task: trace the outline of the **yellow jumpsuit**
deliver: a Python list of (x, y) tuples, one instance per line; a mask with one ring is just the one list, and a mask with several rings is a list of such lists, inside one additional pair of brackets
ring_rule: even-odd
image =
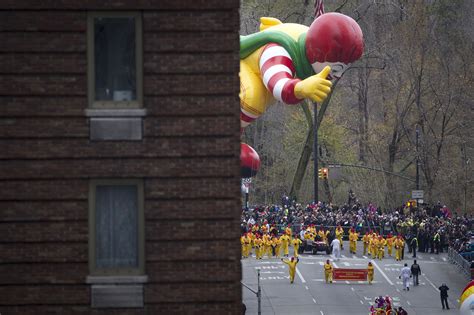
[(273, 244), (275, 248), (275, 255), (278, 259), (280, 257), (281, 243), (280, 238), (279, 240), (276, 236), (273, 240)]
[(377, 238), (373, 237), (372, 238), (370, 242), (369, 249), (371, 255), (373, 259), (377, 258), (377, 252), (378, 242)]
[(290, 237), (286, 234), (285, 234), (280, 237), (281, 246), (283, 250), (284, 255), (287, 256), (289, 255), (289, 247)]
[(401, 261), (403, 256), (402, 254), (403, 248), (404, 250), (405, 241), (402, 239), (400, 239), (400, 242), (399, 255)]
[(366, 255), (367, 253), (367, 251), (369, 244), (370, 239), (368, 235), (366, 235), (368, 234), (364, 235), (362, 239), (363, 241), (363, 255)]
[(388, 238), (387, 238), (386, 242), (387, 242), (388, 255), (391, 256), (392, 256), (392, 253), (394, 238), (392, 237)]
[(354, 254), (356, 254), (356, 250), (357, 242), (359, 234), (355, 232), (350, 232), (349, 236), (350, 242), (350, 252)]
[(289, 266), (289, 269), (290, 283), (293, 283), (294, 281), (295, 274), (296, 270), (296, 266), (299, 261), (299, 259), (297, 258), (293, 260), (293, 261), (285, 259), (282, 259), (283, 262)]
[(397, 238), (394, 243), (395, 245), (395, 255), (396, 261), (400, 261), (401, 259), (401, 250), (403, 243), (403, 241), (401, 239)]
[(241, 236), (240, 240), (241, 244), (241, 253), (243, 258), (246, 258), (246, 251), (245, 240), (245, 236)]
[(370, 283), (371, 285), (374, 278), (374, 266), (372, 265), (368, 265), (368, 273), (367, 273), (369, 285)]
[(325, 263), (324, 265), (325, 279), (326, 283), (332, 283), (333, 279), (333, 268), (331, 264)]
[(342, 228), (342, 227), (340, 228), (336, 228), (336, 233), (335, 231), (336, 237), (340, 242), (340, 246), (342, 250), (343, 249), (343, 245), (342, 240), (344, 232)]
[(299, 247), (302, 243), (302, 241), (298, 238), (294, 238), (291, 242), (292, 245), (294, 250), (294, 257), (298, 257), (298, 253)]
[(264, 239), (263, 243), (264, 247), (264, 252), (263, 250), (262, 257), (265, 253), (270, 259), (272, 256), (272, 248), (271, 244), (272, 244), (271, 240), (268, 234), (266, 234), (265, 236), (264, 234)]
[(384, 258), (385, 246), (385, 239), (382, 238), (378, 240), (378, 248), (377, 255), (379, 260), (382, 260), (383, 256)]

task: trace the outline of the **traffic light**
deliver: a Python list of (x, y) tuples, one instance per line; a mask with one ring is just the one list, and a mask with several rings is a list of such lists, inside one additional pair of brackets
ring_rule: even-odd
[(328, 179), (328, 168), (320, 168), (318, 171), (318, 177), (321, 179)]
[(407, 200), (406, 206), (410, 208), (410, 207), (414, 208), (417, 207), (417, 201), (415, 200), (409, 200), (408, 202)]

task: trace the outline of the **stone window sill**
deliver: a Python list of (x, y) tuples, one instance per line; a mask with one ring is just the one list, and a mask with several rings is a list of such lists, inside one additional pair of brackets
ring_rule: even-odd
[(147, 283), (148, 281), (148, 276), (144, 275), (142, 276), (87, 276), (86, 281), (86, 283), (91, 284), (140, 284)]
[(89, 121), (89, 138), (93, 141), (139, 141), (143, 140), (143, 119), (146, 115), (146, 109), (86, 109), (85, 114)]
[(86, 117), (138, 117), (142, 117), (146, 116), (146, 109), (86, 109), (85, 111)]

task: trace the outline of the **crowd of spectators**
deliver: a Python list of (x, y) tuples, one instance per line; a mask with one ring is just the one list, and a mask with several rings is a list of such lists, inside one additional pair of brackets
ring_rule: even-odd
[(409, 207), (405, 205), (394, 209), (382, 209), (371, 203), (362, 206), (357, 200), (350, 191), (348, 203), (338, 206), (322, 202), (303, 205), (291, 200), (284, 195), (281, 205), (268, 205), (258, 206), (248, 209), (243, 209), (241, 226), (243, 234), (253, 225), (263, 225), (276, 226), (280, 231), (290, 225), (294, 233), (311, 225), (323, 227), (332, 231), (338, 226), (342, 226), (346, 232), (352, 227), (359, 232), (364, 233), (370, 230), (386, 235), (390, 233), (394, 235), (401, 234), (410, 245), (412, 239), (417, 237), (418, 243), (418, 251), (432, 253), (446, 250), (449, 245), (460, 253), (469, 252), (468, 258), (474, 246), (471, 242), (474, 224), (473, 215), (461, 214), (452, 211), (438, 202), (435, 206), (425, 205), (418, 207)]

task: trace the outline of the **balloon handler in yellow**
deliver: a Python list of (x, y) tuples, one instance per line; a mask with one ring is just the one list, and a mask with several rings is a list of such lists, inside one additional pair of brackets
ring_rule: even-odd
[(324, 265), (325, 282), (328, 283), (332, 283), (333, 279), (333, 268), (329, 260), (328, 259)]
[[(316, 18), (309, 28), (303, 25), (290, 23), (283, 23), (276, 18), (261, 17), (260, 32), (240, 37), (240, 82), (241, 130), (263, 114), (267, 108), (277, 101), (292, 105), (307, 99), (320, 103), (324, 101), (331, 90), (331, 80), (340, 78), (349, 65), (361, 57), (363, 50), (363, 35), (359, 26), (351, 17), (338, 13), (333, 12), (323, 14)], [(260, 160), (257, 153), (250, 146), (241, 143), (241, 163), (242, 177), (250, 177), (256, 174), (260, 165)]]
[(374, 279), (374, 267), (371, 262), (368, 263), (368, 267), (367, 270), (368, 268), (367, 276), (369, 284), (373, 284), (372, 283)]
[(290, 260), (281, 258), (283, 259), (280, 260), (289, 266), (289, 271), (290, 283), (293, 283), (294, 281), (296, 269), (296, 266), (299, 261), (299, 258), (291, 257), (291, 259)]

